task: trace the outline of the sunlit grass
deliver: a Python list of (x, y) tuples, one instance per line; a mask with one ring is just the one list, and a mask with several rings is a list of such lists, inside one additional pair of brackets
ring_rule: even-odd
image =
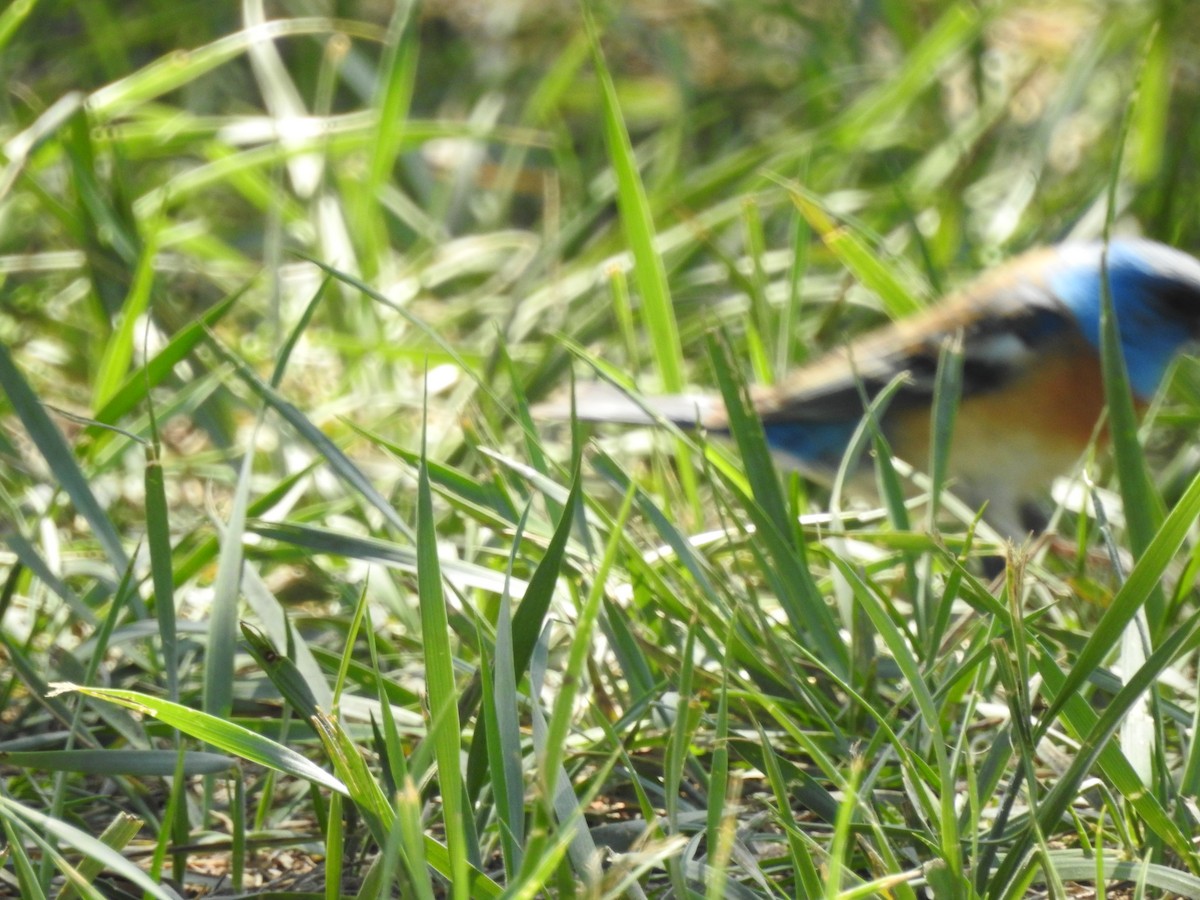
[[(206, 883), (214, 855), (234, 891), (273, 885), (296, 896), (973, 897), (1067, 896), (1072, 882), (1129, 881), (1148, 896), (1200, 896), (1194, 799), (1200, 790), (1195, 714), (1197, 460), (1192, 445), (1200, 394), (1195, 362), (1183, 361), (1138, 441), (1128, 411), (1114, 410), (1116, 461), (1097, 449), (1088, 478), (1120, 489), (1063, 505), (1056, 530), (1079, 545), (1012, 548), (1005, 578), (985, 580), (978, 557), (1006, 551), (933, 471), (936, 508), (906, 502), (905, 472), (865, 427), (860, 450), (877, 455), (881, 510), (776, 469), (745, 392), (861, 329), (922, 307), (984, 267), (1032, 245), (1116, 227), (1195, 248), (1195, 36), (1176, 7), (1067, 1), (1051, 9), (941, 1), (805, 8), (754, 3), (659, 12), (565, 8), (511, 21), (442, 8), (343, 6), (337, 19), (182, 5), (170, 14), (131, 6), (118, 24), (95, 3), (68, 10), (18, 2), (0, 15), (8, 92), (0, 117), (0, 623), (5, 881), (23, 896), (100, 895), (121, 877), (162, 898)], [(695, 387), (721, 393), (731, 411), (731, 439), (539, 422), (530, 407), (598, 376), (649, 394)], [(1127, 686), (1110, 670), (1142, 609), (1150, 652)], [(948, 422), (955, 392), (952, 355), (939, 378)]]

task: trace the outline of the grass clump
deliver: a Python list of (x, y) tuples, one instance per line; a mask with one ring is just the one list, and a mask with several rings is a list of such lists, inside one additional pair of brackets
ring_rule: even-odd
[(1114, 493), (1062, 504), (1057, 529), (1076, 549), (1015, 548), (1005, 578), (988, 584), (973, 558), (999, 549), (948, 494), (934, 512), (906, 508), (898, 474), (882, 454), (883, 509), (864, 511), (775, 469), (752, 416), (734, 416), (732, 448), (697, 435), (551, 428), (530, 407), (594, 372), (647, 392), (704, 387), (735, 399), (852, 332), (920, 308), (979, 269), (1034, 244), (1102, 232), (1106, 217), (1186, 248), (1195, 244), (1191, 54), (1198, 40), (1179, 4), (883, 2), (861, 8), (753, 2), (726, 9), (342, 4), (335, 16), (247, 3), (239, 7), (14, 3), (0, 15), (6, 93), (0, 116), (0, 672), (4, 885), (22, 896), (372, 896), (1067, 897), (1081, 884), (1127, 883), (1140, 896), (1200, 896), (1195, 802), (1196, 468), (1191, 442), (1200, 392), (1194, 361), (1184, 360), (1146, 418), (1150, 480), (1137, 441), (1089, 466), (1094, 481), (1134, 484), (1151, 514), (1124, 516)]

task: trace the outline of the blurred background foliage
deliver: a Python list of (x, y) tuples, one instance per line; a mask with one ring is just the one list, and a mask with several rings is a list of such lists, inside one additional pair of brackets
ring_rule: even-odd
[[(412, 714), (405, 737), (420, 745), (428, 645), (409, 565), (423, 422), (435, 471), (438, 549), (462, 565), (448, 606), (457, 674), (488, 669), (504, 565), (526, 579), (537, 569), (565, 501), (564, 435), (521, 428), (526, 403), (561, 393), (584, 354), (649, 392), (671, 387), (673, 363), (690, 385), (714, 385), (706, 334), (727, 334), (749, 380), (769, 381), (824, 347), (954, 289), (983, 268), (1034, 245), (1101, 234), (1114, 178), (1116, 229), (1199, 250), (1200, 26), (1185, 0), (913, 0), (588, 3), (646, 195), (680, 341), (655, 330), (614, 158), (611, 117), (579, 3), (554, 0), (245, 3), (16, 0), (0, 16), (0, 341), (17, 365), (0, 373), (0, 566), (5, 652), (24, 664), (4, 682), (6, 737), (53, 732), (37, 678), (77, 678), (100, 614), (114, 610), (135, 646), (146, 611), (122, 592), (120, 558), (159, 523), (171, 535), (179, 618), (199, 633), (221, 588), (215, 535), (238, 507), (236, 459), (253, 446), (250, 513), (321, 531), (247, 537), (246, 555), (331, 679), (343, 652), (365, 660), (362, 642), (345, 644), (360, 591), (376, 604), (392, 702)], [(637, 733), (646, 783), (680, 776), (688, 734), (669, 736), (646, 699), (695, 676), (706, 706), (737, 678), (740, 763), (770, 769), (772, 743), (757, 726), (771, 720), (775, 749), (811, 763), (819, 778), (786, 769), (826, 818), (811, 832), (864, 878), (955, 855), (959, 836), (908, 815), (922, 794), (886, 753), (862, 782), (857, 740), (883, 741), (864, 708), (917, 721), (898, 671), (856, 642), (852, 702), (834, 677), (841, 647), (790, 645), (769, 583), (775, 551), (721, 545), (703, 565), (646, 549), (743, 515), (719, 478), (689, 485), (689, 469), (656, 455), (616, 566), (603, 640), (588, 659), (589, 701), (572, 722), (596, 757), (572, 744), (572, 775), (595, 777), (615, 821), (633, 808), (629, 784), (609, 785), (602, 765), (626, 748), (594, 736), (615, 721)], [(1008, 723), (979, 725), (967, 681), (991, 702), (1002, 678), (988, 661), (998, 615), (978, 593), (960, 636), (979, 651), (962, 670), (940, 631), (918, 635), (947, 731), (1007, 753)], [(1037, 587), (1047, 642), (1069, 656), (1114, 591), (1112, 573), (1091, 577), (1082, 556)], [(612, 518), (623, 477), (593, 447), (584, 474), (606, 487), (571, 543), (555, 608), (562, 622), (573, 621)], [(922, 581), (909, 553), (931, 549), (923, 537), (872, 534), (864, 567), (898, 623), (945, 581)], [(1188, 364), (1157, 413), (1168, 497), (1192, 475), (1200, 380)], [(143, 476), (149, 390), (161, 432), (171, 522), (147, 518)], [(255, 701), (270, 688), (244, 656), (222, 660), (237, 714), (265, 729), (277, 721)], [(688, 769), (699, 792), (721, 752), (729, 721), (704, 719)], [(107, 671), (115, 683), (162, 689), (164, 674), (149, 658), (125, 649)], [(197, 705), (210, 659), (186, 640), (178, 671), (183, 699)], [(828, 598), (839, 584), (831, 549), (815, 545), (801, 559)], [(828, 843), (840, 797), (852, 808), (839, 833), (863, 816), (857, 844)], [(895, 756), (929, 761), (930, 742), (904, 728)], [(962, 829), (963, 847), (987, 833), (987, 791)], [(346, 534), (384, 539), (404, 565), (382, 570), (379, 547), (345, 543)], [(71, 452), (30, 426), (47, 409)], [(67, 455), (85, 472), (90, 493), (63, 483)], [(1191, 609), (1188, 560), (1172, 608)], [(349, 682), (370, 699), (377, 682), (354, 667)], [(187, 326), (205, 314), (213, 336), (186, 340)], [(36, 805), (45, 785), (32, 780), (11, 789)], [(493, 848), (498, 830), (482, 804), (474, 811)], [(164, 369), (147, 360), (187, 345)], [(788, 512), (808, 511), (793, 484)], [(351, 470), (387, 497), (371, 498)]]
[[(411, 15), (386, 3), (212, 5), (194, 2), (122, 5), (86, 0), (15, 4), (33, 12), (6, 40), (1, 125), (10, 142), (0, 241), (5, 293), (0, 334), (23, 353), (40, 394), (76, 414), (94, 412), (108, 334), (148, 245), (156, 247), (152, 314), (172, 331), (226, 294), (250, 285), (222, 327), (249, 362), (264, 365), (316, 288), (316, 273), (296, 252), (355, 272), (494, 378), (498, 336), (518, 362), (525, 392), (535, 400), (564, 385), (569, 354), (549, 339), (564, 333), (655, 389), (653, 335), (641, 330), (637, 290), (627, 316), (612, 294), (627, 264), (597, 85), (577, 4), (563, 2), (423, 3)], [(712, 384), (698, 337), (717, 326), (728, 330), (756, 380), (769, 380), (842, 334), (881, 320), (876, 292), (864, 289), (838, 240), (885, 262), (896, 295), (927, 303), (981, 269), (1032, 245), (1100, 233), (1118, 143), (1128, 120), (1117, 225), (1188, 249), (1195, 244), (1196, 26), (1182, 2), (939, 2), (750, 3), (595, 4), (606, 55), (649, 199), (692, 383)], [(324, 402), (413, 450), (426, 361), (436, 370), (432, 424), (439, 457), (460, 453), (463, 416), (502, 443), (513, 436), (503, 407), (481, 396), (444, 350), (403, 316), (343, 287), (335, 303), (322, 303), (288, 371), (286, 393), (307, 409)], [(235, 443), (229, 405), (202, 404), (203, 442), (223, 451)], [(255, 42), (238, 28), (274, 18), (276, 43)], [(813, 203), (800, 214), (788, 191), (801, 190)], [(81, 102), (88, 119), (67, 116)]]
[[(39, 3), (4, 55), (3, 128), (12, 137), (71, 91), (91, 92), (89, 146), (67, 160), (54, 140), (40, 148), (5, 203), (0, 248), (6, 256), (6, 329), (21, 334), (56, 322), (74, 385), (83, 392), (103, 343), (82, 337), (109, 328), (111, 315), (79, 301), (79, 258), (47, 256), (77, 250), (90, 227), (91, 254), (113, 254), (111, 278), (128, 281), (147, 227), (161, 229), (170, 261), (157, 284), (168, 310), (183, 319), (271, 265), (276, 304), (305, 294), (287, 286), (291, 248), (352, 267), (417, 311), (463, 351), (489, 352), (498, 327), (516, 351), (560, 329), (587, 340), (612, 330), (602, 266), (621, 250), (595, 80), (575, 3), (425, 3), (419, 7), (401, 70), (391, 73), (405, 121), (376, 125), (389, 4), (278, 4), (263, 15), (332, 18), (276, 45), (290, 86), (271, 81), (253, 55), (238, 53), (212, 67), (189, 53), (238, 30), (237, 8), (200, 3), (114, 5), (88, 0), (77, 4)], [(1182, 2), (1079, 2), (1058, 3), (634, 3), (595, 6), (625, 119), (637, 147), (685, 336), (719, 323), (737, 328), (747, 307), (766, 316), (786, 304), (791, 250), (796, 243), (812, 249), (814, 274), (845, 280), (811, 236), (796, 237), (796, 211), (774, 176), (798, 183), (904, 273), (906, 287), (925, 300), (979, 268), (1032, 244), (1097, 233), (1123, 120), (1132, 117), (1119, 210), (1124, 225), (1187, 248), (1195, 241), (1194, 180), (1197, 28)], [(356, 361), (387, 382), (396, 346), (389, 338)], [(91, 189), (116, 221), (83, 222), (67, 213)], [(382, 312), (321, 311), (340, 328), (367, 329)], [(71, 170), (85, 151), (102, 163), (103, 183), (88, 186)], [(286, 116), (308, 117), (309, 133), (282, 142), (270, 123)], [(802, 358), (817, 339), (802, 328), (774, 363)], [(242, 301), (238, 317), (277, 319), (288, 310)], [(839, 282), (804, 297), (868, 302)], [(557, 366), (530, 383), (537, 395), (562, 377)], [(854, 310), (837, 310), (836, 326), (854, 325)]]

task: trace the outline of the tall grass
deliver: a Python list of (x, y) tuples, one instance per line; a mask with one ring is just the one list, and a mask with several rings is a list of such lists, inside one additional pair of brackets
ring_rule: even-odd
[[(885, 508), (868, 510), (776, 468), (746, 402), (748, 380), (769, 382), (848, 333), (920, 308), (985, 266), (1031, 245), (1116, 227), (1195, 248), (1197, 36), (1183, 5), (1066, 0), (1050, 9), (1000, 2), (620, 6), (341, 4), (335, 17), (248, 1), (240, 6), (15, 2), (0, 14), (0, 147), (0, 734), (4, 885), (24, 897), (183, 896), (187, 889), (302, 897), (1068, 897), (1079, 884), (1129, 882), (1136, 896), (1200, 896), (1196, 674), (1197, 366), (1185, 359), (1135, 435), (1127, 409), (1118, 416), (1117, 465), (1099, 448), (1084, 480), (1060, 484), (1056, 546), (1000, 548), (934, 469), (933, 509), (905, 507), (901, 473), (877, 451)], [(531, 416), (531, 405), (599, 375), (644, 391), (719, 390), (732, 412), (732, 442), (710, 444), (702, 434), (552, 427)], [(1113, 671), (1125, 634), (1140, 620), (1147, 639), (1138, 671)], [(988, 584), (974, 557), (1008, 551), (1006, 576)], [(941, 423), (953, 422), (953, 355), (943, 361)]]

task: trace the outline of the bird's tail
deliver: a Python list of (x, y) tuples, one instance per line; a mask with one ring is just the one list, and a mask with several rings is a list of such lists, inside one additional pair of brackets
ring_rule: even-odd
[[(724, 426), (723, 406), (718, 398), (702, 394), (686, 394), (644, 397), (627, 393), (607, 383), (584, 383), (576, 386), (574, 410), (577, 418), (585, 421), (632, 425), (656, 425), (666, 421), (685, 428), (720, 428)], [(570, 419), (572, 414), (571, 398), (567, 397), (535, 406), (532, 410), (534, 417), (539, 419), (565, 421)]]

